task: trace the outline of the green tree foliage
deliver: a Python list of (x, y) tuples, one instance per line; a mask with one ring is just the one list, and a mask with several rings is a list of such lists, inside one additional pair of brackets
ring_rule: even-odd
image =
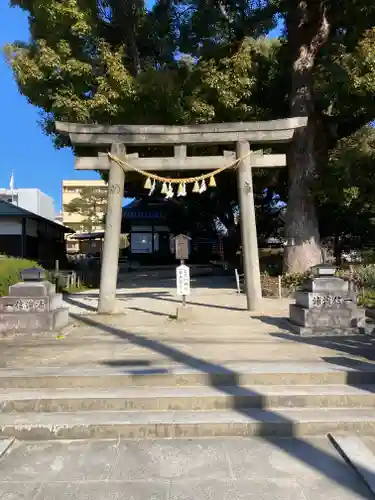
[[(328, 154), (342, 138), (349, 137), (373, 119), (375, 112), (375, 5), (373, 0), (261, 0), (158, 0), (151, 10), (146, 9), (144, 0), (12, 0), (11, 4), (28, 12), (31, 38), (29, 43), (14, 42), (5, 49), (21, 93), (34, 105), (42, 110), (44, 131), (53, 136), (57, 146), (65, 145), (65, 139), (54, 134), (53, 120), (106, 123), (199, 123), (276, 118), (305, 115), (309, 117), (308, 127), (298, 132), (288, 152), (289, 182), (285, 234), (291, 245), (286, 252), (286, 270), (299, 273), (320, 259), (319, 234), (316, 208), (317, 178), (324, 178), (332, 167)], [(235, 189), (226, 194), (209, 205), (226, 214), (236, 200)], [(278, 23), (283, 23), (284, 30), (279, 40), (268, 40), (264, 38)], [(275, 174), (266, 173), (267, 180), (275, 185)], [(255, 184), (262, 187), (265, 178), (262, 173)], [(179, 49), (181, 57), (174, 57)]]
[(332, 241), (337, 261), (340, 261), (342, 250), (353, 247), (375, 246), (375, 131), (371, 126), (366, 126), (347, 138), (340, 140), (335, 149), (331, 152), (329, 160), (329, 167), (325, 173), (319, 180), (317, 186), (317, 198), (321, 237), (333, 240)]
[[(375, 4), (369, 0), (318, 0), (311, 2), (300, 0), (270, 0), (263, 2), (224, 0), (214, 3), (207, 0), (195, 0), (188, 3), (194, 7), (187, 11), (184, 28), (182, 32), (186, 50), (191, 50), (196, 57), (205, 57), (217, 43), (218, 22), (227, 26), (220, 32), (220, 44), (229, 46), (236, 52), (247, 36), (254, 34), (259, 26), (265, 30), (269, 29), (276, 17), (283, 21), (285, 27), (277, 56), (277, 63), (258, 82), (260, 93), (254, 93), (259, 99), (259, 106), (270, 111), (271, 116), (307, 116), (309, 120), (307, 128), (297, 132), (288, 153), (289, 183), (285, 233), (289, 245), (285, 253), (285, 267), (288, 272), (301, 272), (321, 259), (317, 214), (315, 207), (314, 190), (316, 176), (327, 170), (329, 150), (335, 147), (337, 141), (350, 135), (374, 118), (374, 34)], [(209, 15), (208, 9), (217, 6), (217, 17)], [(188, 49), (189, 40), (194, 40)], [(193, 43), (199, 39), (203, 43)]]
[[(136, 11), (137, 29), (131, 24), (137, 49), (134, 53), (129, 50), (129, 14), (121, 13), (121, 4), (133, 2), (102, 2), (101, 8), (94, 10), (95, 3), (72, 1), (66, 3), (56, 2), (12, 2), (30, 12), (30, 30), (33, 35), (31, 43), (7, 45), (6, 52), (21, 91), (36, 106), (44, 112), (43, 123), (46, 133), (54, 134), (53, 125), (54, 119), (83, 122), (122, 123), (204, 123), (212, 121), (250, 120), (262, 115), (267, 115), (252, 96), (254, 92), (260, 92), (258, 72), (266, 76), (279, 46), (277, 41), (247, 39), (234, 54), (224, 44), (213, 57), (201, 60), (198, 64), (186, 55), (176, 62), (174, 55), (180, 37), (175, 28), (177, 22), (181, 28), (184, 17), (183, 11), (172, 2), (158, 1), (151, 12), (143, 8)], [(211, 227), (216, 217), (228, 228), (233, 231), (233, 206), (237, 206), (237, 191), (235, 176), (231, 172), (232, 180), (218, 178), (218, 188), (200, 198), (200, 213), (206, 212), (206, 228)], [(138, 195), (141, 188), (138, 182), (126, 186), (128, 196)], [(53, 135), (57, 145), (64, 145), (65, 138)], [(187, 200), (187, 204), (196, 205), (196, 197)], [(192, 205), (190, 212), (198, 211)]]
[[(177, 40), (173, 40), (168, 30), (173, 20), (173, 9), (166, 9), (165, 2), (160, 0), (151, 12), (141, 9), (137, 15), (138, 22), (145, 26), (134, 33), (137, 50), (130, 51), (128, 42), (130, 15), (123, 15), (122, 22), (113, 14), (118, 4), (131, 4), (135, 2), (115, 0), (103, 4), (102, 9), (95, 10), (89, 6), (98, 2), (83, 2), (36, 1), (24, 2), (13, 0), (13, 4), (28, 10), (32, 40), (29, 44), (17, 43), (6, 45), (6, 53), (21, 92), (36, 106), (44, 112), (43, 122), (47, 133), (53, 133), (53, 123), (55, 119), (82, 122), (129, 123), (197, 123), (215, 120), (249, 118), (255, 115), (247, 102), (257, 81), (252, 71), (257, 67), (265, 42), (250, 40), (240, 47), (237, 54), (232, 55), (225, 49), (216, 57), (194, 64), (187, 56), (178, 61), (174, 59)], [(149, 38), (160, 40), (156, 46), (162, 45), (158, 51), (150, 48)]]
[(104, 228), (104, 218), (106, 211), (107, 195), (106, 190), (89, 187), (85, 187), (80, 190), (79, 195), (68, 204), (64, 206), (65, 211), (71, 214), (78, 214), (83, 218), (79, 225), (83, 227), (85, 232), (91, 232), (95, 230)]

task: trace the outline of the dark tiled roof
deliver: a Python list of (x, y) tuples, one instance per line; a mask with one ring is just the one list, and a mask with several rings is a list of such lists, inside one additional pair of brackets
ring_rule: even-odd
[(135, 200), (127, 206), (123, 208), (123, 217), (126, 219), (147, 219), (154, 220), (163, 218), (166, 210), (168, 209), (166, 202), (163, 200), (155, 200), (149, 201), (145, 199), (138, 199), (140, 200)]

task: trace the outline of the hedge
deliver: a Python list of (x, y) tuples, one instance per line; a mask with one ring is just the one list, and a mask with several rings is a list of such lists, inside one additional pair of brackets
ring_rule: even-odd
[(8, 290), (11, 285), (18, 283), (21, 279), (21, 271), (27, 268), (40, 267), (37, 262), (25, 259), (16, 258), (0, 255), (0, 296), (8, 295)]

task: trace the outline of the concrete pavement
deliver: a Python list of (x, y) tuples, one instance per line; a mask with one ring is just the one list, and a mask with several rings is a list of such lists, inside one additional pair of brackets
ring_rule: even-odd
[(373, 497), (351, 469), (344, 462), (326, 438), (314, 438), (304, 441), (289, 439), (277, 439), (266, 442), (256, 438), (235, 439), (207, 439), (139, 441), (92, 441), (24, 443), (16, 442), (0, 461), (0, 498), (5, 500), (112, 500), (315, 500), (322, 497), (331, 500), (369, 500)]
[[(63, 338), (52, 335), (29, 338), (12, 338), (0, 341), (1, 420), (9, 430), (15, 422), (20, 436), (44, 428), (54, 435), (55, 441), (14, 442), (0, 459), (0, 500), (120, 499), (149, 500), (315, 500), (322, 497), (331, 500), (372, 500), (373, 496), (325, 437), (296, 436), (302, 418), (293, 419), (291, 413), (309, 415), (308, 422), (325, 429), (328, 423), (336, 429), (341, 417), (343, 429), (347, 428), (346, 420), (373, 423), (374, 365), (374, 340), (366, 337), (303, 339), (290, 335), (287, 329), (288, 300), (265, 299), (260, 311), (250, 314), (244, 308), (246, 298), (237, 296), (234, 290), (211, 280), (197, 282), (190, 299), (195, 311), (194, 322), (178, 323), (170, 319), (178, 304), (173, 287), (173, 281), (140, 287), (138, 283), (118, 292), (120, 316), (94, 316), (98, 299), (96, 291), (67, 298), (75, 325)], [(272, 433), (260, 437), (222, 438), (201, 438), (201, 422), (196, 426), (197, 432), (191, 438), (173, 439), (126, 440), (123, 436), (113, 440), (59, 441), (72, 420), (93, 419), (95, 429), (103, 418), (116, 435), (113, 417), (121, 409), (122, 418), (140, 420), (140, 414), (125, 412), (126, 403), (155, 421), (168, 415), (168, 407), (182, 413), (182, 423), (190, 412), (195, 419), (206, 410), (211, 412), (210, 427), (229, 406), (225, 416), (226, 432), (236, 426), (278, 418), (294, 437), (276, 439)], [(368, 428), (362, 424), (360, 436), (374, 453), (374, 438), (363, 437)], [(228, 387), (224, 391), (218, 387), (218, 380)]]

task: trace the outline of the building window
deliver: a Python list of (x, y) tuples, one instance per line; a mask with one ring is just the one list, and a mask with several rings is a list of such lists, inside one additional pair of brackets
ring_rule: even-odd
[(132, 253), (152, 253), (153, 249), (152, 240), (152, 233), (133, 233), (131, 236), (131, 249)]

